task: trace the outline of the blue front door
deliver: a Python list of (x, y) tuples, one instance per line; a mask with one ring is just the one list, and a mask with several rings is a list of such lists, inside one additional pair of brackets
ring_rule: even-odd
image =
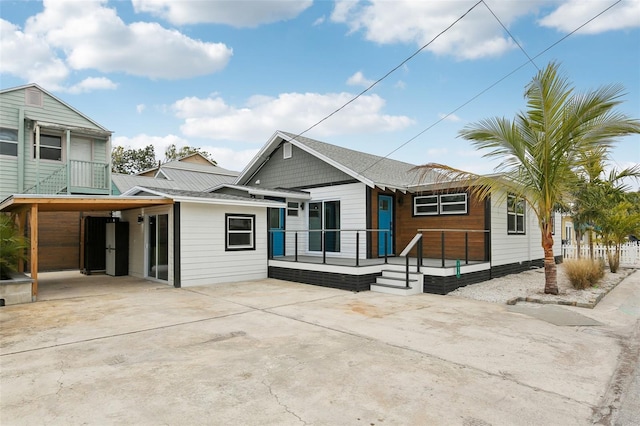
[(285, 208), (269, 208), (269, 234), (272, 244), (272, 256), (284, 256), (284, 248), (285, 234), (284, 232), (285, 226), (284, 220)]
[(378, 222), (379, 236), (378, 240), (379, 242), (378, 249), (379, 256), (384, 256), (386, 251), (386, 255), (390, 255), (393, 254), (393, 197), (386, 195), (378, 195)]

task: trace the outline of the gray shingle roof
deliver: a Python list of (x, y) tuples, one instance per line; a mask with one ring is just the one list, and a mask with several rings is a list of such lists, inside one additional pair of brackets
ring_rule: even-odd
[(435, 181), (433, 172), (423, 177), (421, 170), (415, 169), (416, 165), (345, 148), (301, 136), (296, 137), (293, 133), (280, 131), (279, 133), (291, 139), (295, 138), (297, 142), (304, 145), (319, 154), (335, 162), (380, 186), (387, 186), (403, 188), (420, 183)]

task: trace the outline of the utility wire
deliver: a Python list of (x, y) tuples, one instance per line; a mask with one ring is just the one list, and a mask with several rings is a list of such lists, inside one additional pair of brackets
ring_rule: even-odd
[(527, 55), (529, 60), (516, 68), (471, 98), (424, 129), (403, 143), (383, 157), (381, 157), (370, 165), (359, 172), (359, 173), (363, 173), (380, 162), (404, 147), (432, 128), (488, 91), (518, 71), (530, 63), (533, 63), (533, 60), (541, 56), (566, 39), (581, 29), (588, 24), (596, 19), (621, 2), (623, 0), (618, 0), (606, 8), (549, 46), (540, 52), (532, 58)]
[(359, 93), (354, 97), (338, 108), (320, 120), (303, 131), (295, 135), (292, 139), (294, 140), (316, 127), (337, 113), (369, 91), (375, 86), (416, 56), (430, 45), (437, 39), (450, 29), (465, 17), (483, 1), (479, 0), (462, 15), (428, 42), (399, 64)]
[(519, 48), (529, 60), (534, 67), (535, 67), (539, 72), (540, 70), (533, 60), (524, 49), (517, 40), (511, 33), (489, 6), (484, 0), (481, 0), (484, 5), (494, 17), (497, 21), (502, 27), (505, 31), (516, 44)]

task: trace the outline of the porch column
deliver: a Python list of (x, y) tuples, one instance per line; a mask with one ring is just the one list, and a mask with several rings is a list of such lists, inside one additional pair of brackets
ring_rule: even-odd
[(40, 167), (40, 126), (36, 123), (35, 130), (35, 149), (36, 169), (36, 193), (39, 194), (40, 192), (40, 175), (39, 171)]
[(66, 165), (67, 163), (66, 172), (66, 180), (67, 194), (71, 194), (71, 176), (72, 170), (70, 161), (71, 155), (71, 138), (70, 131), (68, 128), (66, 131)]
[(37, 298), (38, 288), (38, 282), (37, 278), (38, 272), (38, 204), (32, 204), (30, 211), (30, 241), (31, 251), (30, 255), (31, 277), (33, 279), (32, 290), (32, 299), (34, 302)]

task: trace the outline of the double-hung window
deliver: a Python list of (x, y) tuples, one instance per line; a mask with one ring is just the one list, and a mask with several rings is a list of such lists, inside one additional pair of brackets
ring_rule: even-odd
[(0, 128), (0, 155), (14, 156), (18, 155), (18, 129)]
[[(44, 134), (40, 134), (40, 159), (58, 161), (62, 161), (62, 139), (60, 136), (56, 136)], [(34, 158), (36, 158), (36, 145), (34, 140)]]
[(255, 215), (230, 214), (226, 214), (226, 251), (241, 250), (255, 250)]
[(507, 229), (509, 234), (525, 234), (525, 199), (519, 198), (512, 194), (509, 194), (507, 198)]

